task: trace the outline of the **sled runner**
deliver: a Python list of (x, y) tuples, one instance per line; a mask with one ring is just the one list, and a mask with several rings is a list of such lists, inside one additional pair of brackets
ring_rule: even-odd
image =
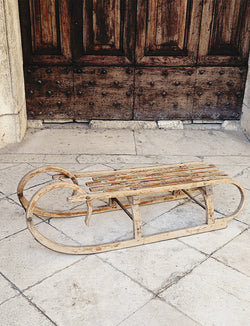
[[(214, 165), (197, 162), (188, 163), (108, 171), (80, 172), (73, 173), (63, 168), (52, 166), (45, 166), (34, 170), (25, 175), (19, 183), (17, 191), (19, 199), (26, 212), (26, 219), (28, 228), (36, 240), (45, 246), (55, 251), (70, 254), (89, 254), (131, 247), (180, 237), (225, 228), (228, 222), (238, 215), (243, 207), (245, 199), (244, 189), (228, 175), (221, 171)], [(57, 243), (47, 238), (38, 231), (33, 221), (33, 214), (37, 214), (45, 219), (52, 218), (64, 218), (84, 215), (87, 227), (91, 222), (92, 214), (112, 211), (122, 209), (132, 221), (133, 227), (133, 239), (96, 245), (82, 246), (70, 246)], [(206, 210), (206, 222), (202, 225), (175, 230), (147, 236), (143, 236), (140, 206), (184, 198), (190, 198)], [(220, 184), (234, 184), (238, 189), (241, 196), (240, 202), (235, 212), (229, 216), (216, 219), (214, 217), (213, 187)], [(86, 211), (56, 211), (43, 209), (36, 204), (41, 197), (53, 190), (63, 188), (73, 189), (72, 195), (68, 197), (68, 202), (84, 202), (87, 206)], [(54, 181), (38, 190), (29, 202), (24, 195), (24, 188), (28, 181), (39, 173), (56, 172), (53, 176)], [(95, 208), (93, 204), (97, 200), (108, 200), (107, 205)], [(78, 185), (78, 178), (89, 179), (83, 187)], [(199, 202), (194, 196), (200, 192), (204, 199), (204, 203)], [(124, 198), (128, 200), (124, 205)]]

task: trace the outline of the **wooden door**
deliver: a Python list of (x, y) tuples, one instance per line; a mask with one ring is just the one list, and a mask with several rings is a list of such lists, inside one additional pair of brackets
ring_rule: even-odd
[(194, 118), (203, 119), (203, 118), (222, 119), (239, 119), (241, 114), (247, 71), (249, 44), (250, 16), (250, 2), (247, 0), (205, 0), (203, 4), (200, 38), (197, 64), (203, 67), (196, 70), (196, 90), (193, 113)]
[(134, 115), (135, 119), (225, 119), (239, 119), (242, 105), (246, 76), (249, 42), (249, 0), (206, 0), (202, 2), (198, 0), (139, 0), (137, 16), (136, 70), (135, 79), (135, 102)]
[(245, 0), (81, 0), (19, 0), (23, 48), (28, 117), (32, 119), (74, 119), (78, 120), (99, 119), (149, 120), (168, 119), (239, 119), (240, 115), (245, 83), (249, 41), (249, 2)]
[(75, 108), (76, 114), (80, 114), (85, 119), (119, 119), (128, 120), (132, 119), (134, 80), (133, 66), (134, 60), (134, 40), (136, 8), (136, 2), (129, 0), (78, 0), (74, 2), (74, 10), (72, 14), (74, 17), (73, 34), (79, 36), (74, 41), (73, 49), (74, 64), (78, 66), (74, 71), (75, 103)]
[(132, 119), (133, 105), (134, 79), (133, 65), (134, 61), (134, 47), (136, 8), (136, 2), (128, 0), (38, 0), (19, 0), (23, 48), (27, 106), (28, 117), (32, 119), (76, 119), (80, 120), (91, 119)]
[(135, 102), (134, 115), (135, 119), (145, 119), (149, 120), (164, 119), (192, 119), (193, 99), (195, 91), (195, 71), (194, 66), (196, 65), (198, 44), (199, 40), (199, 29), (201, 17), (201, 5), (199, 0), (147, 0), (139, 0), (137, 10), (136, 59), (135, 88)]

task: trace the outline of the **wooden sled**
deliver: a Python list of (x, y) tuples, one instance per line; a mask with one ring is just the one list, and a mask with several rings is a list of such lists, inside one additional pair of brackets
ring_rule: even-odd
[[(84, 172), (73, 173), (63, 168), (52, 166), (46, 166), (33, 170), (23, 177), (18, 186), (17, 192), (20, 201), (26, 212), (26, 219), (28, 228), (36, 240), (46, 247), (58, 252), (70, 254), (89, 254), (131, 247), (185, 236), (225, 228), (228, 222), (238, 215), (242, 209), (245, 201), (245, 193), (243, 188), (229, 176), (213, 165), (200, 162), (190, 162), (190, 163), (108, 171)], [(63, 218), (84, 215), (86, 225), (89, 225), (92, 214), (118, 210), (122, 208), (133, 222), (133, 239), (97, 245), (83, 246), (70, 246), (57, 243), (47, 238), (39, 232), (33, 222), (33, 213), (46, 219), (51, 218)], [(184, 198), (190, 198), (206, 210), (206, 224), (147, 236), (142, 236), (142, 226), (140, 210), (139, 206)], [(217, 219), (214, 218), (213, 194), (213, 186), (221, 184), (234, 184), (238, 189), (241, 196), (240, 202), (235, 212), (229, 216)], [(88, 210), (73, 212), (45, 210), (37, 205), (38, 200), (50, 191), (60, 188), (67, 188), (73, 190), (72, 196), (68, 198), (68, 202), (86, 202)], [(54, 181), (38, 190), (28, 202), (24, 195), (24, 188), (29, 180), (39, 174), (48, 172), (56, 172), (53, 176)], [(109, 204), (97, 208), (93, 208), (93, 200), (107, 199)], [(78, 178), (92, 178), (85, 185), (84, 189), (78, 185)], [(197, 201), (194, 196), (199, 191), (204, 199), (204, 204)], [(121, 204), (121, 198), (127, 198), (127, 204)], [(144, 200), (144, 195), (152, 197)], [(72, 183), (67, 181), (62, 179), (71, 179)], [(131, 207), (131, 212), (127, 209)]]

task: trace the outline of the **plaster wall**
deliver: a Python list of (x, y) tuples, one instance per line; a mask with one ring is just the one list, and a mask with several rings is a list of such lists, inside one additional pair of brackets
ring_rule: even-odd
[(241, 126), (243, 131), (250, 141), (250, 59), (249, 57), (248, 68), (248, 74), (245, 91), (243, 103), (242, 113), (241, 120)]
[(24, 84), (21, 39), (19, 18), (18, 5), (18, 0), (0, 0), (0, 148), (8, 143), (20, 142), (26, 130), (27, 122)]

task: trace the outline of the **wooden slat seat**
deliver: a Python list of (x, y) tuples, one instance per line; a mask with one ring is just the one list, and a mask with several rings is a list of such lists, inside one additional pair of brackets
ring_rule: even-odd
[(113, 172), (104, 176), (99, 176), (93, 177), (93, 181), (85, 183), (91, 192), (107, 192), (112, 191), (135, 190), (150, 187), (161, 187), (165, 185), (174, 185), (199, 182), (204, 181), (209, 181), (213, 180), (218, 182), (226, 178), (230, 178), (228, 175), (221, 171), (214, 165), (210, 165), (203, 163), (194, 163), (188, 166), (184, 165), (163, 166), (153, 167), (142, 170), (141, 168), (128, 171), (120, 170), (115, 173)]

